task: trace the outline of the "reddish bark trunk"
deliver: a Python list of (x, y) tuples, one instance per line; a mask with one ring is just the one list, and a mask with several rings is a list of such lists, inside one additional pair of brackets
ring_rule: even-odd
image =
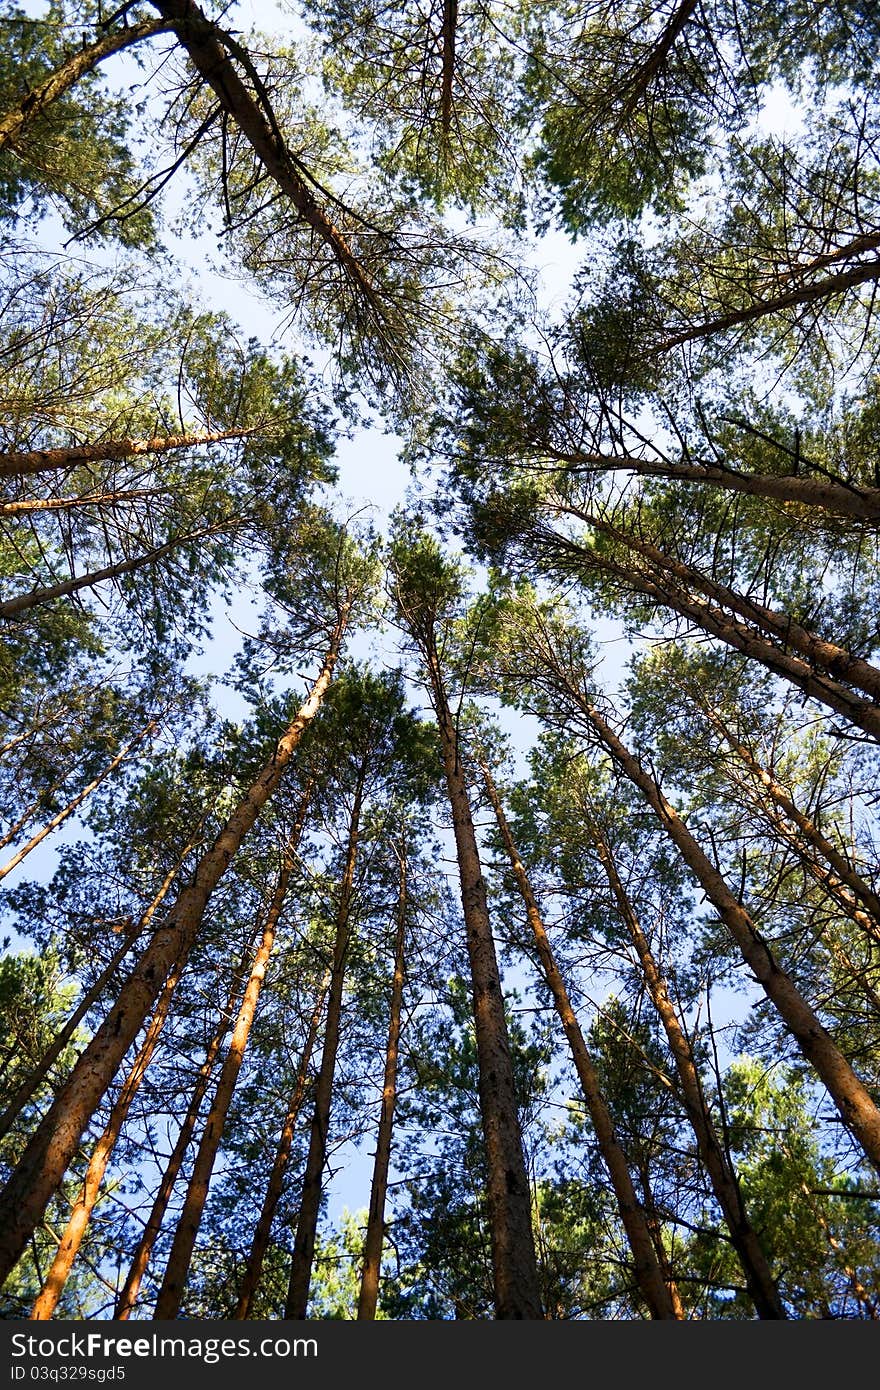
[(309, 695), (279, 741), (272, 756), (231, 815), (198, 865), (193, 884), (183, 891), (167, 920), (159, 927), (108, 1016), (98, 1030), (24, 1152), (0, 1195), (0, 1286), (14, 1268), (77, 1149), (83, 1131), (154, 1002), (173, 961), (195, 941), (210, 896), (269, 797), (274, 794), (305, 728), (313, 720), (331, 680), (351, 605), (347, 600), (341, 607), (322, 670)]

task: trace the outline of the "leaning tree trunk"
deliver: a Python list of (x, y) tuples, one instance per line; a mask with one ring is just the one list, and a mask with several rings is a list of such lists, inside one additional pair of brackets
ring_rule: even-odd
[(0, 477), (19, 477), (47, 471), (69, 469), (80, 465), (155, 454), (250, 437), (257, 431), (252, 427), (210, 432), (198, 432), (138, 439), (125, 437), (93, 443), (20, 452), (0, 453)]
[(152, 565), (184, 545), (226, 532), (236, 526), (239, 522), (229, 522), (210, 526), (174, 538), (163, 544), (139, 555), (82, 575), (69, 578), (51, 585), (41, 587), (0, 603), (0, 618), (9, 618), (47, 603), (56, 598), (69, 596), (86, 588), (92, 588), (107, 581), (111, 581)]
[(240, 1287), (238, 1301), (233, 1317), (237, 1319), (248, 1319), (261, 1276), (266, 1252), (268, 1248), (272, 1223), (283, 1189), (284, 1178), (288, 1165), (295, 1127), (306, 1093), (310, 1063), (318, 1033), (331, 976), (328, 970), (319, 989), (310, 1019), (294, 1086), (282, 1128), (260, 1215), (255, 1230), (251, 1248)]
[(627, 749), (595, 708), (578, 696), (578, 703), (594, 732), (615, 763), (642, 792), (739, 947), (741, 954), (800, 1048), (825, 1085), (842, 1118), (873, 1165), (880, 1171), (880, 1113), (869, 1093), (790, 976), (781, 968), (749, 915), (688, 830), (655, 781)]
[(487, 1197), (490, 1221), (496, 1317), (500, 1319), (541, 1319), (543, 1314), (531, 1215), (531, 1193), (524, 1157), (508, 1031), (500, 975), (489, 917), (486, 888), (459, 750), (455, 721), (450, 710), (432, 630), (421, 639), (439, 732), (448, 798), (451, 807), (470, 969), (477, 1049), (479, 1098), (488, 1172)]
[(73, 1037), (79, 1025), (93, 1006), (135, 942), (143, 934), (177, 877), (187, 856), (198, 841), (194, 837), (184, 850), (180, 858), (168, 873), (148, 907), (134, 926), (130, 927), (119, 946), (64, 1026), (55, 1037), (37, 1065), (27, 1075), (17, 1089), (0, 1119), (0, 1140), (8, 1133), (20, 1112), (50, 1073), (54, 1064)]
[(352, 805), (345, 862), (336, 916), (335, 935), (321, 1063), (317, 1080), (308, 1154), (303, 1179), (284, 1317), (288, 1320), (305, 1320), (307, 1313), (328, 1140), (334, 1077), (339, 1044), (345, 971), (352, 932), (352, 916), (356, 867), (360, 841), (360, 823), (366, 768), (365, 762), (361, 767)]
[(817, 671), (806, 661), (787, 652), (782, 644), (776, 645), (747, 624), (736, 620), (717, 608), (695, 598), (680, 587), (669, 574), (645, 575), (634, 567), (627, 567), (547, 529), (537, 529), (534, 535), (541, 553), (563, 557), (567, 573), (572, 562), (615, 576), (629, 590), (647, 597), (679, 614), (707, 633), (761, 664), (870, 735), (880, 742), (880, 708), (824, 673)]
[(107, 34), (90, 45), (85, 45), (70, 56), (36, 88), (29, 90), (20, 103), (0, 118), (0, 149), (15, 142), (30, 123), (41, 115), (60, 97), (108, 57), (155, 35), (168, 31), (170, 26), (162, 20), (145, 20)]
[(30, 1313), (31, 1320), (49, 1320), (58, 1303), (87, 1229), (109, 1161), (126, 1119), (157, 1046), (168, 1015), (173, 996), (186, 963), (182, 957), (175, 963), (167, 980), (142, 1044), (110, 1114), (108, 1122), (93, 1150), (82, 1187), (58, 1246), (51, 1266)]
[(305, 786), (294, 824), (289, 837), (259, 946), (256, 952), (211, 1107), (204, 1128), (153, 1314), (154, 1320), (170, 1320), (177, 1317), (207, 1195), (229, 1108), (241, 1068), (281, 917), (294, 864), (294, 857), (305, 822), (313, 786), (311, 778)]
[(0, 1195), (0, 1286), (16, 1265), (77, 1150), (80, 1138), (133, 1040), (154, 1003), (174, 960), (191, 946), (198, 933), (209, 898), (268, 799), (275, 793), (302, 735), (315, 716), (331, 682), (351, 606), (348, 599), (341, 606), (322, 669), (307, 698), (276, 745), (272, 755), (198, 864), (193, 883), (182, 892), (168, 918), (159, 928), (125, 985), (116, 1003), (96, 1033), (22, 1155)]
[(109, 764), (35, 835), (0, 869), (0, 880), (11, 872), (50, 834), (63, 823), (104, 780), (114, 771), (133, 749), (158, 727), (156, 721), (150, 720), (143, 730), (121, 750)]
[(569, 998), (569, 994), (553, 953), (536, 897), (518, 852), (487, 764), (479, 759), (484, 784), (526, 913), (544, 977), (563, 1027), (601, 1154), (614, 1190), (617, 1206), (632, 1254), (635, 1281), (653, 1319), (684, 1320), (685, 1315), (674, 1281), (666, 1279), (659, 1263), (655, 1241), (649, 1228), (644, 1208), (637, 1195), (625, 1154), (616, 1134), (613, 1120), (601, 1088), (600, 1079)]
[(384, 1233), (384, 1219), (397, 1091), (397, 1072), (404, 986), (405, 982), (404, 961), (407, 905), (406, 849), (398, 853), (400, 873), (393, 977), (381, 1105), (375, 1154), (357, 1314), (357, 1320), (374, 1320), (376, 1315)]
[(744, 1204), (737, 1176), (715, 1131), (691, 1047), (670, 999), (668, 985), (658, 967), (618, 872), (610, 846), (595, 821), (590, 821), (590, 833), (607, 876), (620, 915), (636, 951), (647, 987), (667, 1037), (679, 1080), (682, 1099), (695, 1135), (698, 1150), (726, 1223), (732, 1244), (738, 1255), (748, 1290), (760, 1319), (783, 1319), (787, 1317), (765, 1253)]
[(176, 1181), (189, 1147), (222, 1043), (232, 1024), (232, 1017), (242, 984), (241, 978), (253, 945), (253, 937), (248, 944), (241, 967), (235, 973), (225, 1005), (220, 1014), (219, 1022), (208, 1044), (189, 1102), (187, 1111), (168, 1159), (141, 1237), (133, 1255), (127, 1276), (116, 1302), (114, 1315), (117, 1320), (125, 1320), (131, 1317), (150, 1258), (161, 1228)]

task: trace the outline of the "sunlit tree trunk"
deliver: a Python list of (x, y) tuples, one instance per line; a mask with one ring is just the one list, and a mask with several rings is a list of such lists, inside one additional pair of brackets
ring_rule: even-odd
[(253, 1241), (240, 1287), (238, 1301), (233, 1317), (237, 1319), (248, 1319), (261, 1276), (275, 1212), (282, 1194), (296, 1124), (306, 1094), (311, 1060), (317, 1038), (331, 977), (328, 969), (319, 990), (310, 1019), (294, 1086), (281, 1132), (260, 1215), (255, 1229)]
[(164, 1219), (176, 1181), (190, 1144), (223, 1040), (232, 1026), (232, 1018), (242, 985), (241, 975), (246, 968), (253, 944), (253, 937), (248, 946), (241, 969), (237, 971), (217, 1026), (208, 1044), (204, 1058), (198, 1072), (187, 1110), (166, 1165), (141, 1237), (134, 1252), (127, 1276), (116, 1302), (114, 1317), (118, 1320), (128, 1320), (134, 1310), (143, 1278)]
[(170, 26), (162, 20), (145, 20), (107, 34), (93, 43), (82, 47), (69, 57), (37, 87), (29, 91), (19, 105), (4, 114), (0, 119), (0, 149), (15, 142), (27, 125), (45, 112), (51, 104), (69, 90), (84, 76), (95, 69), (104, 59), (159, 33), (166, 32)]
[(377, 1135), (357, 1315), (357, 1320), (374, 1320), (376, 1314), (384, 1233), (384, 1218), (397, 1092), (398, 1058), (405, 976), (404, 963), (407, 905), (407, 873), (405, 848), (398, 851), (399, 867), (399, 889), (392, 988), (381, 1106)]
[(104, 440), (94, 443), (19, 452), (0, 453), (0, 477), (18, 477), (47, 471), (69, 469), (80, 465), (154, 454), (190, 448), (249, 437), (257, 432), (253, 427), (222, 431), (196, 432), (148, 438), (124, 438)]
[(606, 873), (620, 915), (637, 955), (645, 981), (668, 1041), (678, 1077), (681, 1096), (697, 1141), (697, 1147), (741, 1264), (749, 1293), (760, 1319), (783, 1319), (787, 1316), (762, 1245), (746, 1210), (737, 1178), (713, 1124), (691, 1047), (671, 1000), (667, 983), (657, 965), (632, 904), (620, 878), (611, 848), (594, 819), (590, 819), (590, 834)]
[(32, 1320), (48, 1320), (54, 1312), (87, 1229), (112, 1153), (128, 1114), (159, 1041), (178, 982), (186, 962), (180, 958), (174, 965), (160, 997), (143, 1042), (111, 1112), (107, 1125), (94, 1147), (81, 1191), (75, 1202), (51, 1266), (29, 1315)]
[(460, 756), (456, 726), (449, 705), (432, 629), (420, 637), (439, 732), (447, 792), (451, 809), (471, 977), (477, 1051), (480, 1106), (488, 1173), (487, 1196), (490, 1220), (496, 1317), (500, 1319), (541, 1319), (543, 1314), (531, 1215), (531, 1193), (523, 1150), (504, 1001), (476, 835)]
[(352, 931), (352, 917), (355, 877), (360, 841), (360, 822), (367, 765), (362, 764), (353, 800), (348, 832), (346, 855), (341, 881), (335, 923), (335, 933), (321, 1063), (317, 1079), (308, 1153), (303, 1178), (284, 1317), (289, 1320), (304, 1320), (307, 1315), (312, 1269), (320, 1208), (330, 1120), (334, 1077), (339, 1044), (345, 972)]
[(536, 897), (518, 852), (487, 764), (479, 759), (484, 784), (526, 913), (543, 975), (563, 1027), (602, 1157), (611, 1181), (621, 1219), (632, 1254), (635, 1281), (654, 1319), (683, 1319), (685, 1315), (674, 1280), (664, 1278), (643, 1205), (638, 1198), (625, 1154), (616, 1135), (613, 1119), (602, 1091), (599, 1076), (569, 998), (568, 991), (555, 959)]
[(297, 848), (305, 822), (313, 785), (311, 779), (305, 787), (284, 853), (282, 865), (222, 1068), (213, 1100), (205, 1124), (153, 1315), (155, 1320), (169, 1320), (177, 1317), (207, 1196), (229, 1109), (240, 1072), (284, 906)]
[(50, 1199), (58, 1189), (89, 1120), (153, 1004), (175, 959), (188, 950), (198, 933), (209, 898), (268, 799), (274, 794), (303, 733), (316, 715), (331, 681), (351, 607), (351, 599), (341, 604), (324, 663), (310, 693), (274, 749), (272, 755), (199, 862), (192, 884), (184, 889), (166, 921), (159, 928), (120, 993), (119, 998), (96, 1033), (13, 1170), (0, 1197), (0, 1283), (4, 1282), (18, 1261)]
[(186, 858), (197, 842), (195, 837), (186, 847), (179, 859), (165, 877), (157, 893), (137, 923), (126, 932), (121, 943), (66, 1023), (56, 1036), (36, 1066), (20, 1084), (0, 1120), (0, 1139), (8, 1133), (22, 1109), (49, 1075), (54, 1064), (74, 1036), (79, 1025), (98, 999), (135, 942), (144, 932), (175, 881)]
[(106, 768), (84, 788), (35, 835), (0, 868), (0, 881), (11, 872), (50, 834), (63, 823), (110, 774), (123, 762), (127, 755), (158, 727), (155, 720), (150, 720), (137, 736), (122, 748)]

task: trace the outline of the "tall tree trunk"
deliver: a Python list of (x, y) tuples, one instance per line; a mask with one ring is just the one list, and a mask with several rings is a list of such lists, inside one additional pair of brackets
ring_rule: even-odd
[(811, 667), (825, 672), (833, 678), (845, 681), (868, 695), (875, 702), (880, 701), (880, 669), (842, 647), (805, 628), (789, 614), (771, 609), (702, 573), (652, 544), (609, 523), (597, 515), (566, 506), (562, 509), (578, 517), (592, 527), (643, 557), (653, 569), (671, 575), (678, 585), (696, 590), (721, 608), (728, 610), (756, 628), (760, 634), (799, 654)]
[(20, 1084), (0, 1120), (0, 1140), (8, 1133), (21, 1110), (48, 1076), (54, 1064), (73, 1037), (79, 1025), (98, 999), (135, 942), (144, 932), (173, 884), (188, 854), (197, 842), (197, 838), (193, 838), (163, 881), (153, 899), (137, 923), (126, 932), (123, 940), (64, 1026), (57, 1034), (37, 1065)]
[(667, 983), (657, 965), (632, 904), (620, 878), (611, 848), (594, 819), (589, 819), (590, 834), (605, 871), (621, 918), (635, 949), (650, 995), (667, 1037), (679, 1080), (681, 1097), (696, 1138), (697, 1147), (742, 1267), (747, 1287), (760, 1319), (783, 1319), (787, 1316), (762, 1245), (746, 1210), (737, 1177), (714, 1127), (690, 1044), (671, 1001)]
[(453, 113), (453, 93), (458, 16), (458, 0), (443, 0), (441, 42), (442, 53), (441, 69), (440, 127), (445, 138), (451, 133)]
[(308, 1153), (303, 1178), (284, 1317), (288, 1320), (305, 1320), (307, 1313), (328, 1139), (334, 1077), (339, 1044), (345, 971), (352, 932), (352, 916), (356, 867), (360, 840), (360, 823), (366, 768), (362, 763), (352, 805), (345, 860), (336, 915), (335, 932), (322, 1057), (315, 1088), (315, 1098)]
[(256, 428), (250, 427), (222, 431), (194, 432), (140, 439), (127, 437), (100, 441), (95, 443), (20, 452), (0, 453), (0, 477), (19, 477), (46, 471), (68, 469), (84, 464), (129, 458), (189, 448), (248, 437), (258, 432)]
[[(269, 175), (290, 200), (300, 217), (328, 247), (354, 288), (360, 292), (380, 318), (384, 317), (379, 292), (343, 235), (314, 197), (300, 162), (286, 146), (276, 124), (265, 92), (244, 51), (210, 21), (194, 0), (152, 0), (166, 22), (171, 23), (197, 71), (217, 96), (224, 111), (231, 117), (250, 144)], [(230, 58), (230, 51), (248, 68), (248, 75), (258, 88), (261, 101), (255, 99), (241, 80)]]
[[(699, 707), (711, 725), (738, 757), (759, 789), (758, 796), (762, 793), (773, 803), (763, 811), (798, 854), (809, 870), (827, 887), (857, 924), (875, 940), (880, 940), (880, 897), (856, 871), (848, 858), (832, 844), (811, 819), (802, 812), (770, 771), (761, 765), (745, 742), (732, 731), (718, 713), (706, 700), (698, 699)], [(830, 874), (807, 853), (801, 841), (786, 827), (774, 808), (797, 827), (804, 838), (821, 856), (834, 872)], [(858, 899), (868, 911), (861, 913), (853, 899)], [(840, 891), (843, 885), (850, 893), (844, 898)]]
[(199, 1069), (184, 1119), (167, 1162), (142, 1234), (134, 1253), (126, 1279), (116, 1301), (114, 1316), (117, 1320), (127, 1320), (132, 1314), (155, 1242), (159, 1234), (176, 1181), (189, 1147), (222, 1043), (232, 1024), (232, 1017), (242, 984), (241, 977), (246, 967), (255, 938), (251, 938), (240, 968), (235, 973), (225, 1005), (221, 1011), (218, 1025), (207, 1047), (204, 1059)]
[(302, 734), (316, 715), (332, 677), (353, 600), (346, 599), (341, 605), (321, 671), (308, 696), (276, 746), (271, 757), (221, 829), (210, 849), (201, 858), (192, 884), (182, 892), (166, 921), (160, 926), (109, 1013), (35, 1133), (0, 1194), (0, 1287), (14, 1268), (77, 1149), (83, 1131), (154, 1002), (174, 960), (195, 941), (210, 896), (263, 807), (277, 789)]
[(12, 617), (58, 598), (68, 596), (85, 588), (94, 587), (103, 582), (121, 577), (157, 563), (162, 558), (184, 545), (232, 530), (240, 522), (231, 521), (198, 529), (173, 538), (162, 545), (129, 559), (80, 576), (74, 576), (52, 585), (44, 586), (0, 603), (0, 618)]
[(477, 841), (459, 751), (456, 727), (448, 701), (432, 629), (421, 641), (439, 732), (447, 791), (451, 809), (471, 977), (477, 1051), (480, 1106), (488, 1172), (487, 1195), (490, 1222), (496, 1317), (500, 1319), (541, 1319), (543, 1314), (531, 1215), (531, 1193), (523, 1151), (506, 1014)]
[(112, 1153), (128, 1114), (159, 1041), (175, 991), (186, 962), (182, 957), (174, 964), (161, 994), (147, 1032), (128, 1075), (112, 1108), (108, 1122), (93, 1150), (81, 1191), (74, 1205), (51, 1266), (31, 1310), (30, 1320), (49, 1320), (54, 1312), (85, 1234)]
[(29, 91), (19, 105), (0, 117), (0, 149), (15, 142), (27, 125), (46, 111), (51, 104), (69, 90), (84, 76), (95, 69), (104, 59), (157, 34), (168, 31), (170, 26), (162, 20), (144, 20), (126, 28), (115, 30), (89, 45), (84, 46), (69, 57), (37, 87)]
[(863, 521), (880, 521), (880, 488), (845, 483), (832, 479), (742, 472), (716, 463), (674, 463), (628, 455), (608, 455), (583, 451), (562, 451), (546, 446), (545, 453), (586, 473), (620, 471), (645, 476), (712, 486), (743, 494), (816, 508)]
[(729, 617), (720, 610), (685, 593), (669, 575), (650, 578), (594, 552), (550, 530), (535, 531), (535, 537), (542, 552), (565, 557), (566, 568), (575, 555), (580, 564), (614, 576), (629, 589), (652, 599), (675, 612), (732, 648), (759, 662), (767, 669), (799, 688), (807, 695), (862, 729), (874, 739), (880, 741), (880, 708), (870, 700), (861, 697), (829, 676), (816, 672), (809, 664), (759, 635), (750, 627)]
[[(666, 337), (654, 345), (654, 351), (662, 353), (682, 344), (720, 333), (781, 311), (806, 305), (870, 281), (880, 279), (880, 260), (876, 257), (823, 277), (809, 284), (801, 284), (765, 299), (761, 297), (746, 307), (716, 316)], [(855, 256), (880, 247), (880, 236), (870, 234), (858, 238), (837, 253), (838, 260), (846, 255)], [(821, 258), (817, 258), (814, 268), (821, 269), (823, 264)]]
[(153, 1314), (154, 1320), (169, 1320), (177, 1317), (208, 1192), (230, 1105), (243, 1061), (285, 901), (298, 844), (304, 827), (313, 786), (311, 778), (305, 786), (284, 854), (276, 886), (224, 1061), (211, 1107), (204, 1128)]
[(238, 1301), (233, 1317), (237, 1319), (248, 1319), (261, 1276), (275, 1212), (283, 1190), (284, 1177), (288, 1166), (295, 1126), (306, 1094), (309, 1069), (331, 978), (331, 972), (328, 968), (318, 992), (310, 1019), (294, 1087), (282, 1128), (260, 1215), (255, 1230), (251, 1248), (240, 1287)]
[(381, 1106), (377, 1136), (357, 1314), (357, 1320), (374, 1320), (376, 1314), (384, 1233), (384, 1218), (397, 1091), (397, 1070), (405, 978), (404, 961), (407, 906), (407, 870), (406, 851), (404, 846), (398, 853), (399, 865), (399, 890), (393, 976)]
[(556, 962), (537, 901), (514, 841), (487, 763), (478, 758), (484, 784), (526, 913), (543, 974), (565, 1033), (599, 1148), (613, 1188), (620, 1216), (632, 1254), (634, 1279), (653, 1319), (684, 1319), (684, 1314), (674, 1281), (665, 1279), (658, 1258), (656, 1246), (647, 1222), (643, 1204), (638, 1198), (625, 1154), (616, 1134), (613, 1119), (602, 1091), (599, 1077), (571, 1003), (565, 982)]
[(28, 514), (38, 511), (66, 511), (83, 509), (89, 506), (105, 506), (112, 507), (122, 503), (135, 501), (161, 495), (167, 490), (157, 488), (122, 491), (92, 493), (79, 496), (62, 498), (28, 499), (10, 501), (0, 504), (0, 516)]
[(596, 709), (569, 685), (570, 692), (613, 761), (641, 791), (736, 942), (745, 961), (800, 1048), (825, 1085), (842, 1118), (874, 1166), (880, 1171), (880, 1114), (869, 1093), (788, 974), (781, 968), (749, 915), (688, 830), (655, 781), (628, 750)]
[(48, 835), (65, 821), (100, 784), (114, 771), (133, 749), (158, 727), (156, 721), (151, 719), (136, 737), (126, 744), (109, 764), (34, 836), (0, 869), (0, 880), (14, 870)]

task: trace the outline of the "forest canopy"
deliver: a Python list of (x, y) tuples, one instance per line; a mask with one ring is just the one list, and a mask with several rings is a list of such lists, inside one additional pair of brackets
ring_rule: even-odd
[[(877, 1320), (880, 1316), (880, 314), (880, 11), (861, 0), (601, 0), (293, 0), (287, 3), (0, 1), (0, 1316), (36, 1320)], [(391, 458), (410, 481), (386, 507)], [(340, 481), (344, 448), (362, 505)]]

